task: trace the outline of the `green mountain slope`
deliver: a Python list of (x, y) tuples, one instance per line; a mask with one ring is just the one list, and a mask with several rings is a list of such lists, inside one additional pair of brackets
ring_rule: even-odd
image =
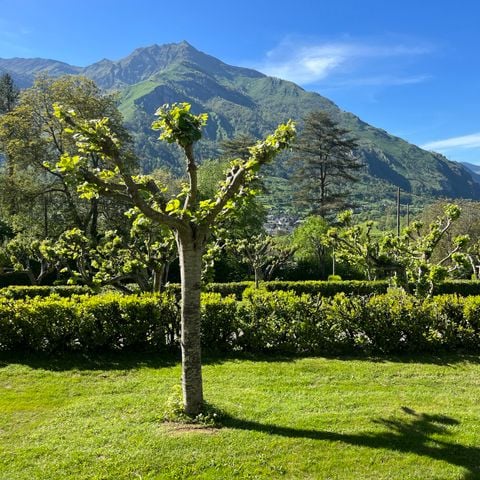
[[(156, 140), (156, 134), (150, 130), (155, 110), (164, 103), (188, 101), (195, 112), (207, 111), (210, 117), (204, 140), (198, 147), (198, 155), (202, 159), (215, 155), (218, 141), (243, 132), (259, 138), (289, 118), (299, 121), (309, 110), (326, 110), (358, 137), (361, 147), (358, 153), (366, 165), (361, 180), (356, 187), (357, 202), (376, 202), (399, 187), (406, 192), (422, 196), (441, 196), (480, 199), (480, 186), (469, 169), (438, 154), (424, 150), (384, 131), (367, 124), (353, 114), (341, 110), (332, 102), (319, 94), (306, 91), (294, 83), (266, 76), (254, 70), (228, 65), (213, 57), (198, 51), (186, 42), (137, 49), (130, 55), (118, 61), (103, 60), (85, 68), (74, 67), (50, 60), (32, 59), (0, 60), (0, 69), (11, 72), (25, 81), (42, 71), (55, 75), (67, 73), (85, 75), (93, 79), (103, 88), (120, 91), (120, 108), (137, 142), (138, 149), (147, 171), (166, 164), (180, 173), (182, 161), (179, 151), (171, 146), (163, 145)], [(277, 183), (285, 185), (281, 178), (286, 177), (288, 168), (280, 160), (273, 172), (280, 179)]]

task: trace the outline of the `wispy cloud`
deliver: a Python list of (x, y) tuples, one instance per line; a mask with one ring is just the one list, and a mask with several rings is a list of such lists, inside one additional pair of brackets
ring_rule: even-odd
[(420, 147), (427, 150), (432, 150), (445, 151), (455, 149), (475, 149), (480, 148), (480, 133), (476, 133), (468, 135), (455, 137), (442, 140), (434, 141), (425, 144)]
[(320, 83), (331, 77), (344, 77), (343, 86), (364, 85), (402, 85), (422, 82), (428, 79), (429, 75), (403, 75), (397, 76), (380, 72), (373, 75), (366, 75), (364, 71), (366, 64), (374, 65), (374, 70), (378, 70), (378, 64), (383, 62), (402, 57), (408, 58), (427, 54), (432, 51), (432, 47), (427, 45), (399, 43), (367, 42), (355, 42), (351, 40), (345, 40), (330, 42), (307, 42), (290, 37), (283, 41), (275, 48), (268, 52), (264, 60), (255, 67), (268, 75), (290, 80), (305, 85)]
[(379, 76), (362, 77), (349, 79), (342, 81), (337, 81), (336, 85), (340, 87), (349, 86), (378, 86), (389, 85), (393, 86), (398, 85), (398, 86), (415, 84), (424, 82), (432, 78), (431, 75), (396, 76), (392, 75), (377, 75)]

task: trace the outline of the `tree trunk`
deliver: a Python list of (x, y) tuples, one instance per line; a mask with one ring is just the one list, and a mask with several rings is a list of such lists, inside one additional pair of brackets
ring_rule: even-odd
[(254, 272), (255, 288), (258, 289), (260, 281), (263, 280), (263, 276), (261, 267), (256, 267), (258, 266), (254, 267)]
[(163, 263), (162, 265), (156, 266), (154, 267), (153, 272), (153, 292), (155, 293), (159, 293), (162, 291), (164, 274), (165, 266)]
[(204, 241), (195, 237), (194, 231), (187, 234), (177, 234), (177, 240), (180, 264), (181, 282), (181, 338), (182, 360), (182, 384), (184, 408), (187, 415), (196, 416), (201, 412), (203, 404), (203, 393), (201, 363), (201, 346), (200, 329), (201, 325), (200, 312), (200, 302), (202, 259)]

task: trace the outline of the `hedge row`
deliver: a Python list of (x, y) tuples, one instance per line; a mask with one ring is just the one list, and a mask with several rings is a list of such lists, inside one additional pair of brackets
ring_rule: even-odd
[[(261, 283), (261, 288), (268, 291), (291, 291), (297, 294), (302, 294), (319, 295), (329, 297), (336, 295), (338, 293), (344, 293), (350, 295), (368, 295), (381, 293), (385, 293), (389, 287), (388, 281), (269, 281)], [(204, 290), (207, 292), (219, 293), (224, 296), (230, 295), (234, 295), (236, 299), (241, 299), (244, 291), (254, 286), (254, 282), (249, 282), (218, 283), (212, 283), (204, 286)]]
[(0, 350), (15, 350), (48, 351), (119, 349), (129, 347), (144, 347), (149, 346), (162, 349), (174, 344), (176, 332), (172, 330), (178, 326), (178, 311), (175, 302), (166, 296), (156, 297), (152, 295), (132, 296), (122, 296), (118, 294), (103, 294), (105, 295), (64, 297), (59, 296), (27, 298), (22, 300), (5, 299), (0, 298)]
[[(302, 294), (319, 295), (328, 297), (332, 297), (339, 293), (344, 293), (348, 295), (369, 295), (386, 293), (390, 286), (389, 280), (369, 281), (351, 280), (351, 281), (271, 281), (262, 283), (262, 288), (271, 291), (292, 291), (298, 294)], [(464, 280), (450, 280), (441, 283), (435, 286), (434, 291), (434, 295), (449, 294), (456, 294), (464, 296), (473, 295), (480, 295), (480, 281)], [(205, 291), (221, 293), (223, 295), (233, 295), (240, 300), (245, 289), (253, 286), (253, 282), (236, 282), (234, 283), (213, 283), (205, 286)], [(414, 291), (414, 285), (411, 285), (411, 290)]]
[[(355, 281), (271, 281), (262, 283), (262, 289), (269, 291), (292, 291), (299, 295), (304, 294), (317, 295), (332, 297), (339, 293), (344, 293), (348, 295), (370, 295), (386, 293), (389, 288), (389, 282), (385, 280), (377, 281)], [(0, 289), (0, 296), (16, 299), (39, 296), (45, 297), (55, 293), (65, 298), (74, 295), (92, 293), (88, 287), (82, 286), (12, 286)], [(480, 281), (458, 280), (443, 282), (435, 287), (434, 294), (438, 295), (445, 294), (456, 294), (464, 296), (475, 295), (480, 295)], [(233, 295), (237, 300), (241, 299), (245, 290), (253, 287), (255, 283), (248, 281), (243, 282), (221, 283), (211, 283), (204, 286), (204, 292), (219, 293), (223, 296)], [(179, 297), (181, 287), (177, 284), (170, 284), (166, 291)]]
[(0, 289), (0, 297), (5, 297), (14, 300), (37, 297), (46, 297), (52, 295), (57, 295), (61, 297), (69, 297), (73, 295), (83, 295), (93, 293), (89, 287), (85, 286), (72, 285), (44, 286), (35, 286), (27, 285), (29, 286), (16, 285), (3, 288)]
[[(202, 342), (205, 349), (212, 351), (236, 351), (314, 354), (366, 352), (379, 353), (420, 352), (442, 350), (480, 351), (480, 296), (463, 297), (455, 295), (444, 295), (422, 300), (397, 290), (369, 297), (338, 295), (331, 297), (315, 297), (282, 291), (271, 292), (249, 289), (240, 302), (232, 296), (223, 297), (218, 293), (204, 293), (202, 305)], [(131, 348), (150, 348), (160, 351), (178, 348), (179, 328), (179, 310), (174, 296), (132, 295), (105, 294), (95, 296), (55, 297), (18, 300), (0, 299), (0, 350), (19, 351), (38, 351), (97, 350)]]

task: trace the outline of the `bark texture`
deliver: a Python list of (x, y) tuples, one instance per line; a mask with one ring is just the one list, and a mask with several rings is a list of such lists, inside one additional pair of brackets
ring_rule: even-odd
[(185, 412), (191, 416), (196, 416), (201, 412), (203, 404), (203, 395), (201, 361), (201, 328), (200, 305), (202, 258), (204, 246), (204, 238), (199, 238), (193, 228), (189, 233), (177, 234), (177, 241), (179, 253), (181, 280), (181, 339), (182, 361), (182, 387)]

